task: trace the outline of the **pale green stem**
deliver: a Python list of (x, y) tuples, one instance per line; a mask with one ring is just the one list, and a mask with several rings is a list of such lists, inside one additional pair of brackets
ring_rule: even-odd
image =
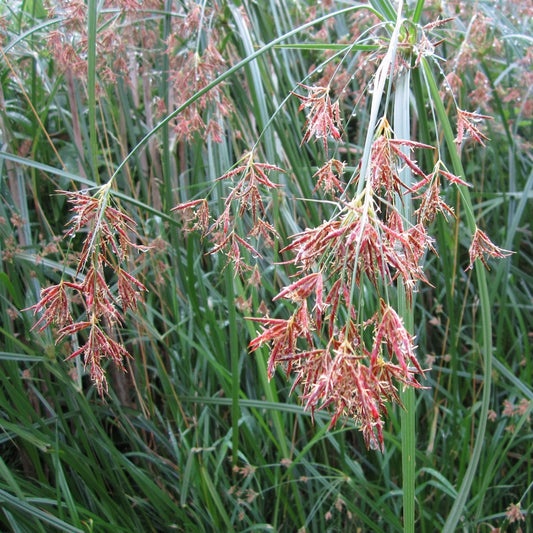
[[(360, 174), (361, 177), (366, 177), (369, 168), (371, 149), (374, 139), (376, 125), (378, 121), (378, 115), (385, 91), (386, 82), (390, 80), (391, 69), (394, 65), (400, 30), (404, 19), (402, 18), (403, 0), (399, 0), (396, 21), (394, 29), (389, 42), (389, 46), (386, 53), (378, 67), (374, 79), (374, 88), (371, 106), (370, 116), (361, 163)], [(360, 193), (365, 185), (369, 188), (368, 181), (360, 179), (358, 185), (357, 194)]]
[[(415, 390), (411, 387), (399, 392), (404, 408), (400, 414), (401, 424), (403, 491), (403, 523), (405, 532), (413, 533), (415, 520), (415, 481), (416, 473), (415, 450)], [(396, 79), (396, 89), (394, 95), (394, 115), (393, 128), (397, 139), (409, 140), (410, 136), (410, 71), (407, 70)], [(398, 286), (398, 311), (408, 332), (412, 335), (414, 325), (413, 308), (409, 303), (403, 286), (400, 282)], [(397, 208), (405, 220), (405, 224), (411, 224), (412, 210), (410, 195), (406, 194), (403, 199), (397, 198)], [(406, 165), (400, 173), (400, 178), (408, 187), (411, 183), (412, 177), (410, 168)], [(409, 150), (406, 146), (401, 149), (408, 155)]]

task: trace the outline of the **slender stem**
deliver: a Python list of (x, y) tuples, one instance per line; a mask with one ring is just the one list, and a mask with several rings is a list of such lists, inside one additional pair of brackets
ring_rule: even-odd
[(96, 38), (97, 16), (98, 11), (97, 6), (97, 0), (89, 0), (88, 5), (88, 37), (87, 44), (88, 48), (87, 52), (88, 72), (87, 84), (88, 98), (89, 141), (90, 145), (90, 155), (89, 160), (94, 178), (94, 180), (99, 186), (100, 180), (98, 170), (98, 148), (96, 124)]
[[(376, 125), (378, 121), (378, 117), (381, 107), (386, 85), (390, 78), (391, 70), (394, 66), (398, 41), (401, 27), (403, 20), (402, 16), (403, 0), (399, 0), (394, 29), (390, 38), (387, 51), (380, 63), (376, 72), (374, 83), (374, 88), (368, 125), (364, 148), (359, 173), (362, 177), (366, 175), (370, 165), (371, 147), (374, 140)], [(357, 194), (361, 193), (364, 186), (368, 185), (368, 180), (360, 180), (358, 183)]]
[[(403, 517), (404, 533), (414, 533), (415, 515), (415, 483), (416, 473), (415, 450), (415, 391), (409, 387), (400, 393), (402, 402), (404, 408), (400, 414), (401, 425), (403, 492)], [(397, 78), (394, 96), (394, 130), (396, 138), (408, 140), (410, 136), (410, 71), (407, 70)], [(399, 314), (403, 319), (407, 331), (412, 335), (414, 326), (413, 307), (409, 304), (403, 285), (398, 283), (398, 308)], [(407, 223), (411, 223), (412, 209), (410, 195), (406, 194), (402, 199), (398, 199), (399, 210)], [(401, 172), (401, 180), (409, 187), (412, 178), (410, 168), (406, 166)], [(402, 151), (408, 152), (408, 147), (402, 147)]]
[[(172, 194), (171, 173), (170, 154), (171, 150), (170, 145), (169, 125), (168, 122), (162, 128), (161, 132), (162, 142), (162, 152), (161, 159), (163, 174), (163, 185), (162, 204), (164, 212), (168, 212), (172, 204)], [(163, 41), (166, 42), (171, 31), (171, 16), (172, 0), (167, 0), (165, 6), (165, 15), (163, 21)], [(166, 110), (170, 105), (169, 90), (169, 83), (168, 76), (164, 75), (161, 79), (161, 88)], [(169, 65), (169, 54), (163, 54), (162, 61), (163, 72), (168, 73), (170, 68)]]
[(231, 373), (232, 385), (231, 389), (232, 395), (231, 415), (232, 419), (232, 461), (233, 467), (238, 463), (239, 436), (240, 404), (239, 406), (240, 383), (239, 354), (239, 347), (240, 345), (238, 336), (236, 311), (235, 306), (231, 304), (235, 299), (233, 272), (233, 264), (228, 264), (225, 271), (225, 279), (227, 300), (230, 304), (228, 308), (229, 336), (229, 344), (231, 364)]

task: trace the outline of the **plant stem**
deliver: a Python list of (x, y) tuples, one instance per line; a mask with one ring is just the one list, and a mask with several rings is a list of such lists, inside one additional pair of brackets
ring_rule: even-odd
[(90, 154), (88, 159), (90, 163), (95, 182), (99, 185), (100, 181), (98, 170), (98, 144), (96, 126), (96, 41), (97, 17), (98, 9), (96, 0), (89, 0), (88, 5), (88, 48), (87, 53), (88, 75), (87, 79), (89, 132)]
[[(402, 402), (404, 408), (400, 414), (401, 425), (403, 492), (403, 518), (404, 532), (413, 533), (415, 520), (415, 479), (416, 475), (415, 450), (415, 390), (409, 387), (400, 393)], [(408, 140), (410, 135), (410, 71), (406, 70), (397, 80), (394, 96), (394, 126), (395, 136), (400, 139)], [(403, 284), (398, 284), (398, 311), (408, 332), (413, 335), (414, 318), (412, 305), (408, 302)], [(398, 199), (399, 210), (407, 222), (411, 223), (412, 209), (410, 195), (406, 193), (402, 199)], [(409, 187), (411, 182), (411, 170), (406, 166), (401, 173), (401, 180)], [(408, 147), (402, 147), (402, 151), (408, 152)]]
[[(161, 160), (163, 172), (163, 180), (162, 209), (165, 213), (169, 211), (171, 207), (173, 198), (172, 191), (170, 155), (171, 151), (169, 129), (168, 121), (162, 128), (161, 132), (162, 138), (162, 149)], [(167, 40), (171, 31), (171, 14), (172, 2), (167, 0), (165, 4), (165, 13), (163, 21), (163, 26), (162, 33), (164, 43)], [(161, 81), (161, 88), (166, 110), (170, 105), (170, 98), (169, 94), (170, 90), (168, 76), (162, 76)], [(169, 58), (168, 54), (163, 54), (162, 63), (163, 72), (169, 72)]]
[(229, 347), (231, 356), (232, 404), (231, 408), (232, 428), (232, 463), (234, 467), (237, 463), (238, 459), (240, 407), (239, 403), (240, 385), (239, 352), (239, 342), (237, 328), (237, 319), (235, 306), (231, 304), (235, 301), (235, 295), (233, 273), (233, 266), (230, 262), (225, 269), (225, 277), (226, 291), (228, 302), (232, 302), (228, 306), (229, 338)]

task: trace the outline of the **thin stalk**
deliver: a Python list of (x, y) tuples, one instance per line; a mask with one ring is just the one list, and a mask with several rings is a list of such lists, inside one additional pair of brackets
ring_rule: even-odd
[[(374, 140), (375, 131), (378, 120), (387, 81), (390, 79), (391, 69), (394, 65), (400, 30), (404, 19), (402, 18), (403, 0), (398, 3), (398, 9), (395, 18), (395, 25), (389, 43), (387, 51), (380, 63), (375, 75), (374, 82), (374, 89), (371, 106), (370, 116), (367, 128), (367, 131), (359, 173), (362, 177), (366, 175), (370, 165), (371, 147)], [(359, 180), (356, 194), (359, 195), (367, 184), (366, 180)]]
[(235, 299), (234, 280), (234, 270), (232, 264), (228, 264), (225, 270), (225, 281), (228, 306), (227, 306), (229, 329), (229, 346), (231, 357), (231, 385), (232, 403), (231, 407), (232, 419), (232, 463), (235, 467), (238, 461), (239, 441), (239, 432), (240, 408), (239, 402), (240, 392), (240, 377), (239, 360), (240, 346), (237, 328), (237, 320), (236, 309), (234, 303)]
[[(415, 515), (415, 479), (416, 475), (415, 448), (415, 393), (413, 388), (409, 387), (400, 392), (403, 408), (400, 416), (401, 426), (403, 490), (403, 519), (404, 533), (414, 533)], [(400, 139), (408, 140), (410, 135), (410, 71), (406, 70), (398, 79), (396, 83), (396, 90), (394, 94), (394, 126), (395, 136)], [(407, 331), (412, 335), (414, 326), (413, 307), (409, 305), (403, 284), (398, 284), (397, 298), (399, 314), (402, 318)], [(407, 222), (411, 223), (412, 209), (410, 195), (406, 194), (402, 199), (398, 199), (399, 210)], [(401, 180), (410, 187), (412, 175), (409, 167), (405, 166), (401, 173)], [(402, 150), (408, 153), (408, 147), (402, 147)]]
[[(172, 186), (171, 182), (170, 145), (169, 127), (168, 122), (162, 128), (161, 134), (162, 136), (162, 152), (161, 156), (162, 160), (163, 180), (163, 194), (161, 195), (163, 204), (163, 211), (168, 212), (172, 204)], [(163, 21), (163, 32), (162, 39), (165, 43), (171, 31), (171, 16), (172, 0), (167, 0), (165, 6), (165, 13)], [(169, 82), (167, 74), (161, 77), (161, 89), (166, 109), (169, 109), (170, 104), (169, 93)], [(169, 55), (165, 53), (162, 57), (162, 68), (164, 73), (169, 73)]]
[(96, 124), (96, 50), (97, 3), (97, 0), (89, 0), (88, 5), (88, 25), (87, 48), (88, 76), (87, 80), (89, 132), (90, 154), (89, 160), (91, 165), (95, 183), (96, 182), (99, 186), (100, 182), (98, 171), (98, 148)]

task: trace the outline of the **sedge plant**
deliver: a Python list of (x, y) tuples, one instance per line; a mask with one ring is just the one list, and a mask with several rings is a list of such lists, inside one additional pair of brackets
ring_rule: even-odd
[[(47, 523), (66, 531), (95, 528), (209, 530), (255, 528), (322, 531), (336, 513), (336, 524), (349, 532), (363, 524), (378, 531), (455, 530), (466, 513), (473, 524), (502, 520), (521, 523), (530, 498), (527, 488), (490, 516), (485, 501), (503, 463), (528, 478), (527, 460), (495, 459), (524, 444), (517, 436), (491, 443), (492, 459), (483, 450), (494, 407), (493, 300), (484, 267), (494, 267), (500, 284), (510, 276), (491, 259), (509, 257), (510, 252), (494, 244), (485, 223), (493, 204), (475, 204), (482, 185), (470, 168), (491, 144), (491, 115), (481, 107), (483, 87), (499, 87), (514, 67), (490, 80), (490, 68), (475, 77), (476, 93), (466, 97), (463, 90), (478, 47), (490, 41), (488, 1), (470, 20), (461, 42), (453, 46), (455, 15), (461, 19), (462, 1), (440, 11), (434, 2), (375, 1), (338, 8), (334, 2), (270, 2), (265, 20), (252, 2), (87, 1), (46, 6), (38, 1), (4, 13), (14, 20), (3, 46), (5, 92), (26, 102), (29, 119), (18, 116), (3, 94), (4, 163), (10, 191), (4, 194), (12, 236), (2, 235), (3, 299), (35, 313), (34, 325), (10, 308), (4, 324), (24, 324), (28, 341), (19, 339), (15, 325), (6, 338), (2, 422), (6, 440), (21, 444), (20, 468), (36, 483), (27, 483), (6, 463), (0, 464), (5, 523), (18, 530)], [(428, 294), (445, 295), (449, 319), (444, 336), (455, 350), (446, 384), (445, 366), (421, 350), (426, 328), (439, 326), (426, 308)], [(469, 429), (460, 424), (448, 431), (468, 433), (455, 472), (436, 451), (438, 412), (469, 413)], [(504, 412), (520, 428), (528, 427), (530, 389), (498, 360), (494, 366), (526, 401), (508, 400)], [(425, 455), (421, 452), (420, 405), (442, 394), (446, 400), (432, 405), (434, 415)], [(480, 357), (481, 377), (463, 359), (464, 321), (472, 324), (471, 358)], [(17, 268), (41, 268), (29, 290), (23, 291)], [(33, 253), (36, 226), (52, 240), (43, 256)], [(434, 489), (452, 499), (444, 516), (425, 502), (435, 500)], [(465, 302), (460, 313), (457, 283), (469, 279), (462, 302), (479, 299), (479, 317)], [(473, 397), (461, 396), (459, 382), (470, 371), (474, 380)], [(26, 51), (44, 38), (50, 55), (37, 59)], [(529, 117), (527, 85), (520, 88), (522, 122)], [(527, 203), (527, 191), (510, 226), (516, 234)], [(493, 115), (512, 100), (495, 90)], [(527, 338), (528, 322), (515, 306), (520, 326), (516, 339)], [(38, 357), (39, 335), (48, 340), (46, 362)], [(15, 67), (29, 59), (37, 63), (21, 77)], [(499, 319), (497, 346), (503, 346), (506, 318)], [(288, 391), (276, 374), (279, 367), (292, 382)], [(55, 182), (42, 189), (38, 178), (46, 174)], [(524, 157), (513, 168), (516, 176), (528, 166)], [(288, 392), (298, 392), (302, 406), (292, 404)], [(393, 467), (395, 451), (401, 454), (401, 472)], [(42, 498), (28, 496), (36, 487), (44, 490)], [(130, 500), (136, 510), (131, 517), (124, 509)], [(401, 495), (385, 506), (388, 493)], [(62, 240), (52, 235), (66, 225)], [(471, 500), (474, 484), (482, 495)], [(476, 405), (471, 414), (461, 403)], [(493, 467), (482, 475), (479, 464)], [(436, 265), (449, 265), (442, 276)], [(85, 373), (98, 394), (83, 380)], [(503, 248), (514, 248), (509, 236)]]

